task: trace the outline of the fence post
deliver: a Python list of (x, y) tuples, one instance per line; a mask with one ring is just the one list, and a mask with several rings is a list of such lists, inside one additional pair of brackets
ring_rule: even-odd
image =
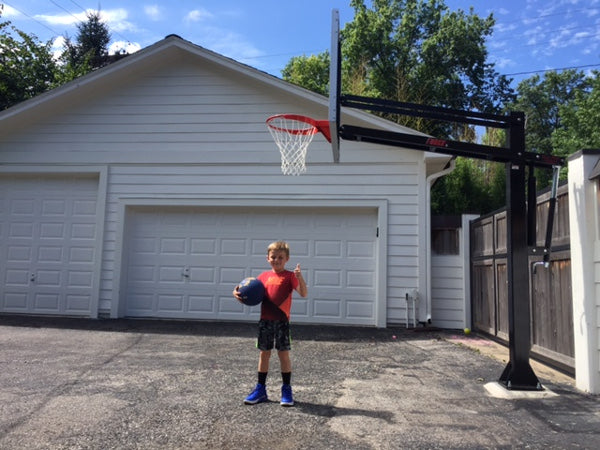
[(600, 203), (598, 199), (598, 180), (600, 173), (600, 150), (583, 150), (570, 156), (568, 161), (569, 217), (571, 246), (572, 294), (576, 383), (577, 388), (595, 394), (600, 393), (599, 344), (599, 326), (598, 311), (600, 311), (600, 294), (596, 287), (600, 282), (599, 270), (600, 266), (600, 235), (599, 225)]

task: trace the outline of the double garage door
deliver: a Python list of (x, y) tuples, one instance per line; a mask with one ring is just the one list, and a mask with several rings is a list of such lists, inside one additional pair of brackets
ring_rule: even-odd
[(249, 320), (258, 318), (259, 308), (241, 305), (231, 295), (234, 286), (246, 276), (255, 276), (269, 268), (266, 258), (266, 247), (274, 240), (286, 240), (291, 246), (291, 257), (287, 267), (291, 269), (299, 263), (308, 282), (309, 294), (306, 299), (294, 294), (292, 319), (297, 322), (373, 325), (376, 321), (377, 211), (373, 208), (332, 208), (162, 207), (128, 207), (126, 221), (121, 296), (126, 316), (230, 320)]
[(94, 272), (97, 241), (96, 209), (98, 177), (54, 175), (19, 176), (0, 175), (0, 275), (2, 283), (0, 287), (0, 312), (29, 314), (94, 315), (93, 307)]

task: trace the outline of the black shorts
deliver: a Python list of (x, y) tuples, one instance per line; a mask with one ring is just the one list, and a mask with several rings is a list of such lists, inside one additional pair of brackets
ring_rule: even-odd
[(291, 350), (291, 343), (289, 323), (288, 321), (259, 320), (259, 322), (259, 327), (257, 344), (257, 348), (262, 351), (271, 351), (274, 347), (280, 351), (287, 351)]

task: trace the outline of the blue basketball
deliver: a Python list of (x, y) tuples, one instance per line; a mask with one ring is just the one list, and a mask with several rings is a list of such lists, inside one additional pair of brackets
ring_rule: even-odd
[(253, 277), (249, 277), (241, 281), (239, 285), (239, 292), (242, 298), (243, 303), (249, 306), (257, 305), (263, 301), (265, 290), (264, 286), (261, 281)]

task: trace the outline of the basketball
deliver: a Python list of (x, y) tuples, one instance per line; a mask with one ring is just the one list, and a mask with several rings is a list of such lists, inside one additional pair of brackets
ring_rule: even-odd
[(253, 277), (243, 279), (238, 286), (239, 288), (239, 292), (242, 298), (243, 303), (249, 306), (257, 305), (262, 302), (264, 295), (265, 288), (261, 281)]

